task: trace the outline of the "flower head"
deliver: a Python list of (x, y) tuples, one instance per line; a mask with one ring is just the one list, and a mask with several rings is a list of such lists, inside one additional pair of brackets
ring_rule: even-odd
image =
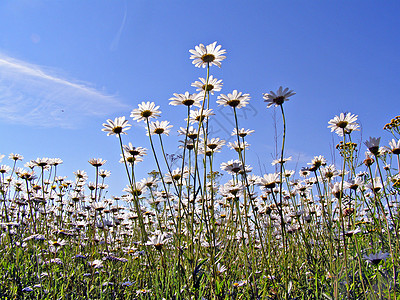
[(103, 127), (102, 131), (107, 132), (107, 136), (112, 135), (126, 134), (126, 130), (130, 129), (131, 125), (129, 123), (128, 125), (128, 120), (126, 120), (124, 116), (122, 117), (116, 117), (113, 122), (111, 119), (107, 119), (107, 123), (103, 123), (104, 129)]
[(370, 137), (369, 140), (365, 141), (365, 144), (369, 150), (369, 151), (375, 155), (379, 153), (379, 145), (381, 137), (377, 138)]
[(105, 164), (106, 162), (107, 161), (100, 158), (93, 158), (88, 161), (91, 165), (95, 167), (99, 167)]
[(137, 120), (138, 122), (142, 120), (147, 120), (151, 118), (155, 118), (159, 116), (160, 116), (161, 111), (158, 110), (160, 106), (156, 106), (154, 102), (142, 102), (137, 109), (132, 110), (131, 114), (130, 116), (134, 119), (132, 120)]
[(392, 153), (395, 154), (399, 155), (400, 153), (400, 141), (399, 139), (396, 143), (396, 140), (395, 139), (391, 139), (393, 140), (389, 142), (389, 145)]
[(218, 104), (226, 106), (230, 106), (236, 108), (240, 108), (245, 107), (250, 99), (250, 98), (249, 94), (241, 94), (243, 93), (236, 91), (238, 90), (234, 90), (231, 94), (226, 95), (222, 94), (217, 98), (220, 99), (216, 101)]
[(185, 94), (181, 94), (173, 93), (174, 97), (172, 97), (168, 100), (171, 100), (169, 104), (172, 105), (176, 106), (179, 105), (191, 106), (192, 105), (200, 107), (201, 106), (200, 102), (202, 101), (203, 97), (201, 94), (191, 94), (188, 92), (183, 93)]
[(200, 81), (196, 81), (190, 85), (197, 88), (196, 91), (200, 91), (199, 95), (205, 92), (208, 92), (212, 94), (217, 91), (221, 91), (222, 87), (222, 80), (219, 80), (215, 78), (213, 78), (212, 74), (208, 79), (208, 83), (207, 80), (203, 78), (199, 78)]
[(358, 116), (350, 113), (346, 114), (342, 113), (338, 116), (336, 116), (327, 123), (330, 124), (327, 128), (331, 128), (331, 132), (336, 132), (339, 136), (343, 136), (343, 132), (348, 134), (355, 130), (359, 130), (359, 126), (356, 122)]
[[(170, 123), (167, 121), (156, 121), (151, 123), (150, 122), (149, 128), (150, 126), (150, 134), (153, 135), (157, 134), (159, 135), (164, 134), (169, 135), (170, 130), (173, 126), (168, 124)], [(148, 133), (147, 134), (148, 136)]]
[(210, 66), (215, 65), (221, 68), (221, 61), (226, 58), (223, 54), (225, 54), (227, 50), (221, 50), (221, 45), (216, 46), (217, 42), (215, 42), (206, 46), (202, 44), (195, 46), (195, 50), (192, 49), (188, 51), (192, 54), (189, 59), (193, 59), (192, 63), (197, 67), (202, 67), (204, 68), (209, 65)]
[(267, 108), (268, 108), (273, 105), (277, 106), (281, 105), (286, 101), (288, 101), (290, 97), (296, 94), (293, 90), (289, 90), (289, 88), (285, 88), (284, 90), (282, 86), (280, 86), (277, 92), (270, 91), (270, 93), (265, 93), (263, 96), (265, 102), (268, 102)]

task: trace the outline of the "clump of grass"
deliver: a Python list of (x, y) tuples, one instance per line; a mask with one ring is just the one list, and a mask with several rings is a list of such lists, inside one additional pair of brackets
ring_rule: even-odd
[[(23, 156), (13, 153), (8, 156), (13, 165), (0, 165), (1, 219), (0, 298), (53, 299), (389, 299), (396, 299), (398, 294), (399, 218), (400, 163), (399, 116), (383, 127), (394, 136), (388, 147), (380, 147), (380, 138), (370, 138), (366, 143), (365, 160), (362, 153), (364, 145), (355, 143), (358, 128), (357, 116), (350, 113), (338, 115), (329, 121), (329, 126), (341, 139), (336, 148), (341, 160), (341, 170), (320, 155), (316, 157), (296, 175), (285, 166), (290, 159), (285, 156), (286, 131), (285, 104), (295, 93), (287, 88), (263, 94), (268, 106), (280, 111), (283, 127), (279, 155), (273, 162), (277, 167), (275, 173), (255, 175), (245, 159), (251, 154), (247, 140), (252, 130), (241, 128), (238, 111), (249, 103), (250, 95), (235, 91), (217, 96), (217, 103), (232, 111), (235, 126), (233, 134), (235, 141), (228, 144), (232, 154), (219, 167), (215, 162), (226, 143), (209, 130), (210, 121), (215, 117), (212, 110), (214, 93), (221, 91), (222, 81), (210, 76), (211, 66), (220, 66), (226, 52), (214, 43), (207, 46), (200, 45), (191, 51), (194, 66), (206, 68), (206, 76), (193, 84), (199, 93), (174, 94), (170, 104), (187, 106), (186, 120), (178, 132), (183, 135), (180, 155), (170, 156), (165, 152), (164, 142), (172, 128), (169, 122), (156, 120), (161, 116), (160, 107), (151, 102), (144, 102), (130, 113), (133, 119), (146, 124), (150, 151), (139, 145), (126, 144), (127, 132), (132, 127), (124, 116), (106, 122), (103, 131), (117, 137), (127, 185), (121, 196), (107, 197), (107, 182), (110, 172), (102, 169), (106, 162), (101, 159), (90, 159), (91, 171), (76, 170), (73, 181), (58, 175), (57, 166), (63, 162), (59, 159), (39, 158), (20, 167)], [(137, 179), (136, 167), (141, 167), (145, 155), (152, 156), (156, 167), (147, 178)]]

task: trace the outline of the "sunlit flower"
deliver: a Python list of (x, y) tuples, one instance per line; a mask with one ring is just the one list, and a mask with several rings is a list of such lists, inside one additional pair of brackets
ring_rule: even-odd
[(63, 163), (63, 162), (64, 161), (59, 158), (50, 158), (48, 164), (54, 166), (55, 166), (59, 165)]
[(143, 120), (147, 120), (151, 118), (155, 118), (160, 116), (161, 112), (161, 111), (158, 110), (160, 106), (156, 106), (154, 102), (142, 102), (137, 109), (133, 109), (130, 116), (134, 119), (132, 120), (137, 120), (138, 122)]
[(288, 101), (290, 97), (296, 94), (293, 90), (289, 90), (289, 88), (285, 88), (284, 90), (282, 86), (280, 86), (276, 93), (272, 91), (271, 90), (269, 94), (267, 93), (263, 94), (264, 102), (268, 102), (267, 108), (271, 107), (273, 105), (277, 106), (281, 105), (286, 101)]
[(203, 100), (203, 96), (200, 94), (190, 94), (189, 92), (185, 92), (185, 94), (178, 94), (176, 93), (172, 94), (176, 97), (172, 97), (168, 100), (172, 100), (168, 103), (171, 105), (177, 106), (178, 105), (192, 106), (192, 105), (200, 107), (201, 106), (200, 102)]
[(180, 135), (184, 135), (188, 137), (189, 139), (194, 140), (198, 137), (198, 130), (192, 126), (189, 126), (189, 128), (186, 128), (180, 127), (180, 130), (178, 130), (178, 134)]
[(398, 140), (397, 143), (395, 139), (394, 139), (392, 139), (389, 143), (390, 148), (392, 153), (395, 154), (399, 155), (400, 153), (400, 140)]
[[(169, 135), (170, 130), (173, 126), (171, 124), (170, 126), (168, 121), (156, 121), (151, 123), (150, 122), (149, 128), (150, 126), (150, 134), (153, 135), (157, 134), (159, 135), (164, 134)], [(147, 134), (148, 136), (148, 131)]]
[[(211, 109), (199, 109), (195, 110), (191, 110), (190, 113), (189, 117), (189, 121), (191, 124), (199, 122), (201, 122), (205, 119), (211, 117), (209, 116), (214, 115), (213, 110)], [(188, 120), (186, 119), (185, 119), (186, 121)]]
[(242, 151), (245, 149), (247, 150), (250, 145), (251, 144), (248, 144), (245, 140), (244, 144), (243, 142), (240, 142), (240, 144), (236, 141), (234, 142), (229, 142), (228, 145), (232, 150), (236, 150), (237, 152)]
[(369, 140), (365, 141), (365, 144), (371, 153), (375, 155), (378, 154), (379, 150), (380, 137), (378, 138), (376, 138), (370, 137)]
[(271, 189), (275, 187), (277, 183), (281, 182), (280, 181), (279, 178), (279, 174), (275, 173), (269, 173), (271, 174), (266, 174), (262, 177), (260, 177), (257, 184), (267, 189)]
[(88, 161), (91, 165), (95, 167), (99, 167), (105, 164), (106, 162), (107, 161), (100, 158), (93, 158)]
[(38, 158), (35, 160), (30, 161), (36, 166), (42, 167), (46, 167), (49, 163), (50, 158)]
[(12, 168), (6, 165), (1, 165), (0, 168), (0, 174), (4, 174), (9, 172), (11, 169)]
[(322, 155), (318, 155), (320, 156), (315, 156), (311, 162), (307, 164), (310, 165), (309, 169), (310, 171), (314, 171), (318, 170), (319, 167), (324, 166), (325, 166), (327, 161), (326, 160)]
[(243, 128), (238, 130), (235, 127), (233, 131), (231, 134), (231, 136), (234, 136), (239, 135), (239, 137), (243, 137), (242, 138), (248, 135), (249, 135), (254, 132), (254, 130), (246, 129)]
[(236, 91), (238, 90), (234, 90), (231, 94), (226, 95), (222, 94), (218, 96), (219, 100), (215, 101), (220, 105), (228, 106), (236, 108), (241, 108), (246, 106), (249, 102), (250, 98), (249, 94), (241, 94), (243, 93)]
[(370, 189), (375, 193), (379, 192), (383, 187), (381, 180), (379, 177), (376, 177), (372, 179), (372, 181), (367, 184), (366, 187)]
[(348, 134), (355, 130), (359, 130), (359, 126), (356, 122), (358, 116), (350, 113), (346, 114), (342, 113), (338, 116), (336, 116), (327, 123), (330, 124), (327, 128), (331, 128), (331, 132), (336, 132), (339, 136), (343, 136), (343, 132)]
[(245, 188), (241, 181), (237, 182), (230, 180), (228, 182), (221, 186), (220, 187), (220, 191), (219, 189), (220, 194), (226, 197), (228, 196), (229, 197), (231, 196), (236, 197), (240, 197)]
[(222, 87), (222, 80), (219, 80), (215, 78), (214, 79), (212, 75), (210, 76), (209, 77), (208, 82), (207, 84), (207, 80), (203, 78), (199, 78), (200, 81), (196, 81), (190, 85), (197, 88), (196, 91), (200, 91), (201, 92), (200, 94), (205, 93), (203, 92), (208, 92), (212, 94), (214, 94), (214, 92), (221, 91)]
[(213, 151), (215, 152), (219, 151), (222, 147), (224, 144), (225, 146), (225, 141), (218, 138), (210, 138), (212, 139), (208, 139), (206, 143), (208, 148)]
[(116, 117), (113, 122), (110, 118), (106, 122), (108, 123), (103, 123), (104, 129), (103, 127), (102, 131), (107, 132), (107, 136), (112, 135), (126, 134), (126, 132), (125, 131), (131, 128), (131, 126), (125, 118), (124, 116), (120, 117)]
[(134, 147), (129, 141), (129, 144), (123, 146), (124, 151), (135, 157), (138, 156), (140, 157), (146, 155), (146, 153), (147, 149), (142, 147)]
[(155, 235), (149, 238), (149, 241), (146, 242), (146, 245), (149, 246), (153, 246), (158, 250), (160, 251), (166, 243), (170, 240), (170, 236), (165, 233), (160, 233), (162, 234)]
[[(19, 160), (23, 160), (24, 158), (22, 155), (18, 154), (11, 153), (10, 155), (9, 153), (9, 159), (16, 161)], [(3, 156), (4, 158), (4, 155)]]
[(101, 169), (100, 171), (99, 169), (98, 175), (103, 178), (109, 177), (111, 174), (111, 172), (110, 171)]
[(272, 167), (273, 166), (277, 164), (283, 164), (287, 162), (287, 161), (291, 161), (292, 159), (291, 155), (290, 157), (281, 159), (276, 159), (271, 162)]
[(206, 46), (202, 44), (195, 46), (195, 50), (188, 50), (192, 54), (189, 59), (193, 59), (192, 63), (197, 67), (202, 67), (204, 68), (209, 65), (210, 66), (215, 65), (221, 68), (221, 61), (226, 58), (223, 54), (225, 54), (227, 50), (221, 50), (221, 45), (216, 46), (217, 42), (215, 42)]

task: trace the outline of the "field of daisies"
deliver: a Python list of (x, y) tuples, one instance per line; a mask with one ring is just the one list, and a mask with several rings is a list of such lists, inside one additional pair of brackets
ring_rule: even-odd
[[(130, 112), (130, 119), (122, 116), (103, 123), (103, 130), (120, 149), (114, 158), (120, 161), (127, 187), (117, 196), (108, 196), (106, 182), (111, 173), (104, 169), (105, 160), (92, 157), (88, 170), (77, 170), (70, 178), (58, 173), (57, 167), (63, 162), (58, 158), (38, 158), (27, 162), (21, 154), (0, 155), (0, 213), (1, 240), (0, 253), (0, 299), (399, 299), (400, 221), (399, 203), (400, 183), (400, 116), (395, 117), (381, 130), (392, 137), (389, 145), (381, 145), (380, 138), (371, 137), (363, 143), (355, 144), (359, 128), (356, 114), (342, 113), (328, 121), (328, 128), (341, 139), (335, 150), (340, 157), (339, 164), (335, 165), (318, 155), (298, 172), (286, 169), (288, 159), (285, 155), (286, 130), (285, 109), (296, 92), (282, 87), (262, 95), (268, 108), (275, 109), (282, 121), (282, 137), (277, 141), (278, 157), (272, 162), (278, 172), (257, 175), (245, 161), (251, 154), (246, 138), (254, 131), (242, 127), (238, 112), (249, 104), (250, 96), (235, 90), (227, 94), (221, 94), (222, 82), (211, 75), (213, 68), (220, 67), (226, 53), (216, 42), (206, 46), (201, 44), (190, 50), (192, 62), (196, 67), (203, 68), (205, 77), (192, 84), (198, 93), (173, 94), (169, 104), (186, 106), (185, 124), (178, 132), (182, 139), (176, 147), (182, 153), (174, 157), (173, 165), (163, 147), (172, 127), (169, 122), (159, 120), (162, 108), (151, 102), (143, 102)], [(209, 127), (210, 119), (219, 117), (210, 108), (215, 102), (231, 110), (236, 126), (233, 132), (234, 141), (229, 143), (213, 135)], [(147, 128), (148, 149), (132, 144), (129, 135), (132, 122), (141, 122)], [(137, 168), (146, 168), (142, 162), (146, 155), (146, 160), (153, 160), (155, 168), (147, 178), (137, 178)], [(222, 164), (214, 163), (214, 157), (226, 147), (233, 149)]]

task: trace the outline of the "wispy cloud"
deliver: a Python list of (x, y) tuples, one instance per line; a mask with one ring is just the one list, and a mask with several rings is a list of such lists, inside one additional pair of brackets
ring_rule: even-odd
[(102, 91), (97, 90), (86, 83), (82, 83), (75, 80), (67, 79), (57, 74), (52, 70), (9, 57), (0, 53), (0, 116), (1, 120), (11, 123), (17, 123), (36, 126), (49, 127), (75, 128), (84, 122), (87, 117), (94, 116), (105, 116), (111, 113), (127, 109), (126, 105), (114, 95), (110, 95)]

